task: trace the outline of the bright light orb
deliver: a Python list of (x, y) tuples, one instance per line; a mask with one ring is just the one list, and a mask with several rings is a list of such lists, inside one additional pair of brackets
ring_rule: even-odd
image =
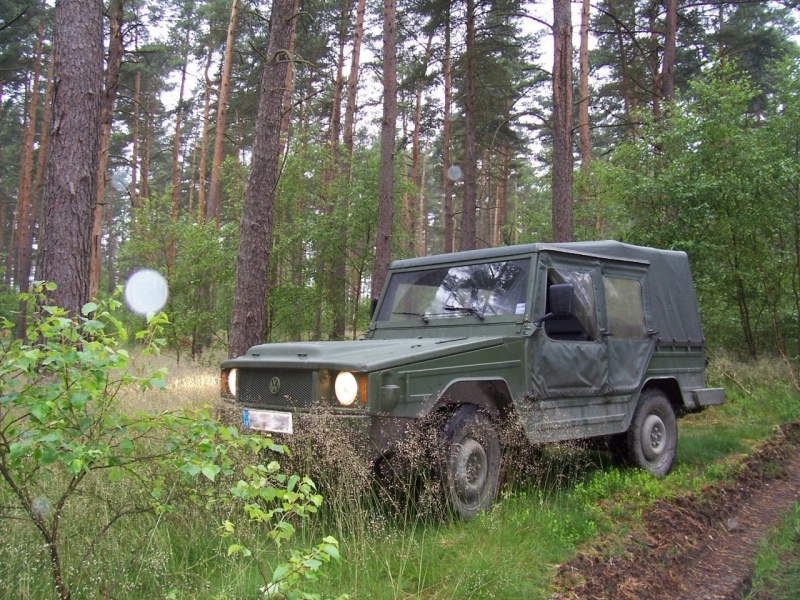
[(123, 295), (126, 304), (133, 313), (141, 315), (155, 314), (162, 310), (168, 300), (168, 285), (164, 277), (158, 272), (152, 269), (140, 269), (133, 273), (126, 282)]

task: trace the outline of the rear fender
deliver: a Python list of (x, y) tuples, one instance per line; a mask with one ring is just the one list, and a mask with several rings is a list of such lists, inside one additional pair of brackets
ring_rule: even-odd
[(649, 379), (644, 385), (642, 389), (642, 393), (649, 389), (656, 388), (664, 392), (671, 404), (676, 415), (679, 416), (687, 411), (686, 404), (679, 384), (675, 378), (664, 378), (662, 379)]

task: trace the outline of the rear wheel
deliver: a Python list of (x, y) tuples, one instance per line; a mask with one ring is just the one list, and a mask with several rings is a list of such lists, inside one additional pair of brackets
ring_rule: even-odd
[(457, 409), (452, 415), (443, 428), (443, 442), (442, 453), (444, 494), (447, 505), (462, 518), (469, 519), (490, 507), (496, 496), (498, 490), (502, 451), (497, 432), (491, 420), (474, 405), (466, 405)]
[(677, 423), (673, 408), (666, 396), (661, 390), (653, 389), (643, 392), (640, 398), (626, 437), (629, 462), (657, 476), (665, 476), (672, 468), (677, 448)]

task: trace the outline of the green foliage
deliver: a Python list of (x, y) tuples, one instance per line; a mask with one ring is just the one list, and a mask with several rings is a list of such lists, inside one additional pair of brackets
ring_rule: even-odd
[(194, 357), (213, 343), (215, 337), (228, 330), (232, 308), (236, 250), (238, 246), (238, 226), (230, 222), (217, 229), (215, 223), (201, 224), (182, 219), (176, 225), (176, 258), (169, 281), (170, 287), (170, 300), (167, 308), (173, 317), (174, 326), (171, 332), (171, 340), (177, 349), (188, 347)]
[[(323, 501), (310, 480), (281, 473), (279, 462), (259, 463), (265, 453), (281, 454), (285, 451), (268, 437), (241, 435), (236, 428), (220, 425), (204, 411), (182, 411), (159, 414), (128, 414), (120, 409), (119, 398), (128, 388), (164, 389), (166, 369), (136, 368), (123, 344), (129, 339), (127, 331), (115, 312), (121, 305), (117, 300), (86, 304), (79, 316), (45, 304), (45, 292), (55, 289), (52, 283), (39, 284), (24, 299), (39, 307), (23, 340), (13, 338), (13, 323), (3, 318), (0, 336), (0, 495), (4, 513), (28, 523), (40, 538), (39, 551), (47, 554), (56, 594), (65, 600), (78, 585), (86, 587), (95, 554), (120, 523), (146, 513), (162, 520), (199, 509), (215, 520), (214, 506), (226, 507), (225, 534), (232, 535), (231, 515), (242, 514), (245, 524), (257, 524), (278, 549), (295, 535), (292, 522), (315, 513)], [(286, 561), (278, 560), (272, 577), (264, 579), (266, 598), (314, 598), (302, 592), (303, 581), (314, 579), (322, 564), (338, 556), (338, 543), (327, 537), (321, 545), (306, 551), (292, 549)], [(165, 345), (158, 332), (169, 323), (163, 314), (150, 317), (146, 328), (134, 334), (144, 356)], [(98, 511), (89, 519), (78, 507)]]
[[(169, 347), (178, 353), (187, 352), (196, 357), (216, 342), (225, 342), (225, 333), (229, 327), (232, 304), (238, 242), (238, 222), (227, 222), (218, 229), (215, 223), (196, 222), (191, 215), (174, 221), (167, 218), (170, 198), (151, 199), (136, 215), (136, 226), (130, 240), (123, 246), (122, 261), (129, 266), (131, 271), (146, 266), (159, 270), (166, 275), (170, 291), (167, 309), (172, 318), (170, 323), (164, 325), (165, 336)], [(170, 263), (170, 240), (174, 240), (175, 250), (174, 258)], [(235, 179), (235, 170), (232, 166), (226, 176)]]
[(685, 100), (680, 100), (669, 108), (669, 118), (655, 123), (645, 115), (636, 141), (617, 146), (609, 162), (600, 163), (596, 174), (601, 206), (608, 206), (607, 219), (616, 222), (621, 237), (636, 243), (683, 250), (689, 253), (706, 331), (713, 344), (734, 348), (754, 356), (766, 350), (777, 350), (790, 362), (800, 355), (797, 343), (798, 309), (798, 227), (800, 156), (791, 135), (797, 125), (798, 103), (797, 89), (800, 73), (795, 63), (775, 68), (776, 92), (769, 97), (768, 114), (751, 112), (752, 105), (760, 93), (732, 62), (718, 64), (691, 84)]

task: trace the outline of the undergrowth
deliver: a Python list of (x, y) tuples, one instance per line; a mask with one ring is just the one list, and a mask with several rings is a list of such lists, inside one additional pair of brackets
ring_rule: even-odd
[[(470, 522), (455, 521), (440, 509), (437, 481), (400, 471), (379, 485), (358, 455), (351, 452), (352, 437), (325, 425), (316, 429), (316, 440), (288, 439), (294, 454), (280, 457), (281, 471), (311, 476), (323, 501), (311, 518), (291, 520), (296, 537), (283, 543), (282, 552), (302, 551), (328, 535), (338, 539), (341, 562), (331, 562), (319, 580), (307, 582), (308, 592), (328, 596), (332, 590), (349, 592), (354, 599), (550, 598), (552, 574), (579, 549), (592, 547), (609, 556), (624, 552), (629, 533), (641, 527), (642, 512), (656, 500), (672, 498), (735, 477), (740, 459), (754, 449), (776, 425), (800, 416), (800, 403), (791, 382), (781, 375), (782, 363), (763, 360), (757, 365), (745, 365), (724, 357), (720, 366), (710, 365), (710, 384), (726, 386), (727, 403), (681, 420), (676, 468), (666, 477), (658, 480), (640, 471), (615, 464), (610, 455), (580, 443), (552, 445), (537, 449), (517, 442), (503, 464), (503, 484), (494, 507)], [(236, 514), (224, 503), (185, 502), (177, 503), (174, 510), (131, 515), (124, 526), (105, 536), (88, 562), (75, 598), (102, 598), (113, 592), (114, 598), (245, 598), (259, 595), (269, 562), (254, 562), (243, 550), (260, 556), (274, 548), (266, 527)], [(48, 565), (41, 552), (41, 544), (30, 526), (10, 519), (0, 549), (0, 598), (50, 598), (52, 585), (47, 582)], [(157, 410), (201, 405), (218, 394), (217, 373), (214, 365), (170, 364), (177, 374), (161, 393), (129, 391), (121, 399), (121, 407), (132, 412), (142, 406)], [(102, 522), (103, 506), (93, 501), (110, 491), (88, 487), (82, 495), (88, 502), (73, 504), (67, 552), (78, 552), (87, 542), (86, 532)], [(220, 524), (228, 521), (235, 532), (237, 548), (229, 555), (232, 541), (221, 536)], [(121, 487), (113, 492), (123, 496), (131, 491)], [(219, 478), (220, 485), (235, 483), (232, 479)], [(96, 486), (112, 486), (108, 481), (97, 481)]]

